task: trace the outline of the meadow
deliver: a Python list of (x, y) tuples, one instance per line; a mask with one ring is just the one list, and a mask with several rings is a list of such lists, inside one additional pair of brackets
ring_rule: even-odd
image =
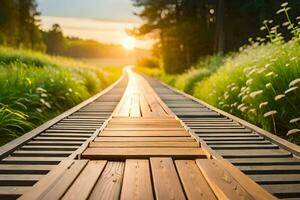
[(258, 38), (255, 40), (250, 39), (251, 44), (241, 47), (239, 51), (226, 56), (218, 55), (212, 56), (202, 60), (196, 65), (182, 74), (166, 74), (160, 69), (146, 69), (142, 67), (137, 67), (137, 70), (156, 77), (163, 81), (208, 103), (257, 125), (268, 131), (299, 145), (300, 143), (300, 42), (300, 18), (298, 18), (297, 24), (291, 22), (287, 13), (288, 8), (284, 4), (278, 13), (286, 14), (288, 20), (282, 26), (286, 27), (291, 34), (291, 38), (288, 42), (283, 38), (278, 30), (278, 26), (273, 24), (273, 20), (264, 21), (264, 26), (260, 29), (269, 31), (266, 38)]
[(0, 146), (34, 128), (64, 111), (74, 106), (93, 95), (99, 92), (116, 80), (121, 74), (123, 70), (119, 67), (98, 67), (95, 65), (86, 64), (75, 60), (61, 57), (50, 56), (29, 50), (18, 50), (6, 47), (0, 47), (0, 141)]

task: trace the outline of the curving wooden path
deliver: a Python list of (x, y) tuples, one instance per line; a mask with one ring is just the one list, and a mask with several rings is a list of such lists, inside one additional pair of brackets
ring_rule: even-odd
[(247, 123), (172, 89), (151, 78), (144, 77), (127, 68), (123, 77), (116, 83), (105, 91), (99, 94), (42, 126), (0, 149), (2, 160), (0, 164), (0, 195), (1, 199), (76, 199), (222, 199), (268, 199), (285, 198), (295, 199), (300, 197), (299, 191), (300, 173), (299, 148), (283, 141)]

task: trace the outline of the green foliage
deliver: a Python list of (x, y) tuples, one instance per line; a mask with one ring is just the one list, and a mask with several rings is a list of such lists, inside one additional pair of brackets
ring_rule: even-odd
[(15, 138), (64, 111), (69, 108), (74, 106), (94, 94), (100, 91), (117, 79), (121, 72), (121, 68), (114, 68), (112, 72), (109, 68), (98, 68), (94, 66), (89, 66), (74, 60), (64, 58), (47, 56), (41, 53), (31, 51), (19, 50), (15, 50), (8, 48), (0, 47), (0, 124), (1, 144)]
[[(287, 20), (282, 26), (276, 26), (272, 20), (265, 21), (262, 30), (267, 30), (268, 34), (266, 38), (259, 38), (255, 41), (251, 40), (251, 45), (242, 47), (239, 52), (228, 56), (220, 61), (218, 57), (212, 57), (210, 62), (203, 65), (211, 67), (195, 67), (185, 73), (175, 77), (176, 82), (175, 86), (180, 89), (190, 93), (196, 97), (205, 101), (219, 108), (235, 115), (261, 127), (283, 138), (285, 138), (297, 144), (300, 144), (300, 72), (300, 17), (297, 22), (292, 22), (287, 12), (290, 8), (286, 4), (282, 4), (278, 14), (283, 13)], [(283, 27), (287, 28), (290, 33), (291, 40), (286, 43), (279, 29)], [(209, 76), (206, 74), (208, 69), (213, 69)], [(201, 66), (206, 62), (199, 62)], [(161, 78), (161, 76), (156, 77)]]

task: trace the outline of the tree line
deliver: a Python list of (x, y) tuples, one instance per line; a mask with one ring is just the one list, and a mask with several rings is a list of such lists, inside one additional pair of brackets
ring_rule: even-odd
[[(94, 40), (85, 40), (74, 37), (68, 37), (63, 34), (63, 31), (59, 24), (54, 24), (49, 31), (41, 30), (39, 17), (41, 14), (37, 9), (38, 3), (34, 0), (0, 0), (0, 45), (9, 46), (19, 48), (25, 48), (45, 52), (54, 55), (60, 55), (72, 57), (96, 58), (97, 57), (125, 57), (129, 55), (120, 45), (106, 44), (102, 44)], [(132, 54), (141, 55), (147, 54), (143, 51), (138, 49)]]
[[(159, 38), (154, 51), (162, 60), (165, 71), (169, 73), (176, 73), (181, 72), (197, 62), (201, 57), (218, 53), (226, 53), (237, 49), (248, 42), (249, 37), (255, 38), (266, 34), (260, 30), (263, 20), (270, 19), (276, 19), (273, 21), (280, 21), (274, 14), (283, 1), (277, 0), (249, 0), (245, 1), (241, 0), (133, 0), (134, 6), (138, 7), (140, 11), (136, 15), (140, 17), (144, 23), (139, 27), (131, 31), (132, 34), (141, 37), (145, 36)], [(289, 4), (292, 9), (290, 14), (294, 20), (300, 12), (300, 0), (288, 0)]]

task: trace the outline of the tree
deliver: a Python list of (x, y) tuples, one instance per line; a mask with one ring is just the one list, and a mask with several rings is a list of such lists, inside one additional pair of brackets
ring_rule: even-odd
[(15, 46), (17, 41), (16, 42), (16, 38), (18, 33), (18, 17), (17, 6), (16, 1), (10, 0), (0, 0), (0, 44), (6, 45), (10, 45)]
[(43, 38), (46, 44), (47, 48), (47, 53), (52, 54), (62, 54), (65, 48), (66, 43), (63, 34), (62, 30), (59, 24), (53, 24), (52, 29), (43, 33)]

